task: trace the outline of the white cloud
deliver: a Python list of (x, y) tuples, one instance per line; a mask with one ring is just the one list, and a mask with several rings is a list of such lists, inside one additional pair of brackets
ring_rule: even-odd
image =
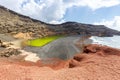
[(0, 4), (7, 7), (8, 8), (9, 8), (22, 14), (24, 14), (33, 18), (41, 20), (47, 22), (56, 22), (61, 21), (62, 23), (65, 14), (66, 14), (67, 9), (72, 7), (74, 6), (79, 7), (83, 6), (88, 7), (93, 10), (94, 10), (104, 7), (109, 7), (114, 6), (120, 4), (120, 0), (0, 0)]
[(81, 3), (82, 6), (87, 6), (93, 10), (94, 10), (105, 7), (109, 7), (114, 6), (120, 4), (120, 0), (82, 0)]
[(65, 22), (65, 20), (63, 18), (62, 20), (56, 21), (53, 20), (48, 23), (55, 24), (60, 24)]
[(16, 11), (19, 12), (20, 8), (21, 8), (21, 4), (25, 1), (28, 1), (26, 0), (0, 0), (0, 5), (2, 5), (6, 7)]
[(104, 20), (100, 22), (95, 22), (94, 24), (100, 25), (104, 25), (112, 29), (119, 30), (120, 32), (120, 16), (115, 16), (112, 20), (106, 21), (108, 20)]

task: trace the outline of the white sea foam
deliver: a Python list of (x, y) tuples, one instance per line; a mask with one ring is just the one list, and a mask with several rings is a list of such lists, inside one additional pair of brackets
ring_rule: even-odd
[(96, 44), (96, 43), (99, 44), (106, 45), (111, 47), (118, 48), (120, 49), (120, 36), (106, 37), (101, 37), (93, 36), (89, 39), (92, 39), (94, 41), (91, 43)]

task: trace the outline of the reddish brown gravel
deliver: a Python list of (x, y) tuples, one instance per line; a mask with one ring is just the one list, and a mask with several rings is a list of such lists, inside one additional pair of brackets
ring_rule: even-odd
[(16, 61), (5, 59), (0, 59), (0, 80), (119, 80), (120, 78), (120, 49), (117, 49), (105, 46), (98, 45), (94, 44), (95, 45), (89, 45), (85, 47), (83, 53), (76, 55), (75, 55), (73, 59), (66, 61), (56, 59), (52, 59), (48, 61), (53, 61), (52, 63), (48, 64), (43, 64), (43, 61), (39, 61), (36, 63), (20, 61)]

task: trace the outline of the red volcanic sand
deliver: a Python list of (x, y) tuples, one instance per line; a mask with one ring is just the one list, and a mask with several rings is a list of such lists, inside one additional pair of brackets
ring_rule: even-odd
[[(73, 59), (66, 61), (55, 59), (49, 60), (51, 64), (43, 64), (43, 61), (38, 61), (37, 63), (27, 62), (9, 61), (5, 59), (1, 59), (0, 62), (0, 80), (119, 80), (120, 78), (120, 49), (117, 49), (105, 46), (98, 45), (94, 44), (95, 45), (89, 45), (85, 47), (83, 53), (76, 55), (75, 55)], [(52, 62), (52, 60), (55, 61), (55, 62)], [(52, 64), (54, 63), (54, 65)]]

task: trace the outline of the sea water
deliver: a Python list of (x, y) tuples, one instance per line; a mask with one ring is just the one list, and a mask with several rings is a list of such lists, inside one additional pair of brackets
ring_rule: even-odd
[(111, 47), (118, 48), (120, 49), (120, 36), (116, 36), (116, 35), (112, 37), (101, 37), (93, 36), (89, 39), (93, 40), (92, 44), (99, 44), (106, 45)]

